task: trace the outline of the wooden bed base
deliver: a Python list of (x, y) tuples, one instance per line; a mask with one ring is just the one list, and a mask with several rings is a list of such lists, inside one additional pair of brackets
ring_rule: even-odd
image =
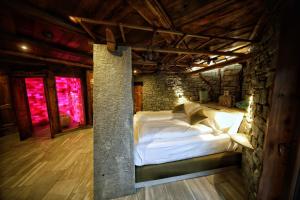
[(154, 165), (136, 166), (136, 188), (160, 184), (181, 180), (218, 173), (225, 170), (240, 167), (241, 163), (241, 158), (242, 156), (240, 152), (225, 152), (221, 153), (189, 159), (178, 161), (160, 164)]

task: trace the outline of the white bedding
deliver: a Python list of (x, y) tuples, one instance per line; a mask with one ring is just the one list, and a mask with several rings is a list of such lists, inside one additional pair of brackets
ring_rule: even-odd
[(135, 145), (134, 158), (135, 165), (139, 166), (151, 164), (157, 164), (169, 162), (191, 158), (195, 157), (208, 155), (233, 150), (236, 146), (232, 143), (230, 138), (228, 134), (221, 134), (217, 135), (209, 134), (205, 134), (187, 138), (178, 138), (173, 140), (167, 141), (156, 141), (154, 142), (137, 144)]
[(188, 123), (188, 119), (186, 115), (182, 113), (173, 113), (170, 111), (148, 112), (138, 112), (134, 118), (134, 137), (135, 141), (134, 152), (134, 157), (135, 165), (139, 166), (151, 164), (157, 164), (185, 159), (233, 150), (235, 147), (231, 141), (230, 136), (226, 133), (221, 133), (215, 134), (215, 130), (202, 124), (194, 125), (193, 126)]
[(204, 125), (200, 124), (192, 126), (188, 123), (186, 119), (171, 119), (173, 120), (169, 120), (147, 121), (149, 122), (138, 124), (140, 125), (135, 128), (139, 129), (136, 131), (138, 143), (146, 143), (153, 142), (159, 140), (166, 140), (168, 141), (179, 138), (184, 138), (188, 137), (188, 138), (199, 135), (201, 133), (212, 133), (213, 131), (212, 129)]

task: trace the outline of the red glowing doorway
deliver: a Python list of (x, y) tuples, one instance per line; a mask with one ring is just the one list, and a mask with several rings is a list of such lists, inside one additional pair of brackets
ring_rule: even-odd
[(44, 88), (44, 82), (43, 78), (39, 77), (35, 77), (33, 78), (25, 78), (26, 89), (31, 118), (33, 129), (34, 136), (43, 137), (50, 137), (50, 131), (48, 113), (46, 100)]
[(60, 118), (60, 122), (62, 129), (65, 129), (76, 128), (80, 126), (84, 125), (85, 122), (83, 106), (83, 99), (82, 95), (81, 82), (80, 78), (60, 77), (55, 77), (57, 94), (58, 102), (59, 114)]

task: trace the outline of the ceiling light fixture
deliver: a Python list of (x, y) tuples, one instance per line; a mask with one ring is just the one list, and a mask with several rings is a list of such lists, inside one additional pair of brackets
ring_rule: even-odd
[(135, 75), (137, 72), (137, 70), (132, 71), (134, 72)]

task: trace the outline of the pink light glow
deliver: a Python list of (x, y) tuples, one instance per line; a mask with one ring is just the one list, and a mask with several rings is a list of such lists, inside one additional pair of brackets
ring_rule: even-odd
[(69, 116), (71, 119), (71, 123), (73, 123), (84, 124), (84, 120), (83, 103), (81, 88), (81, 83), (80, 78), (55, 77), (58, 102), (60, 116), (65, 115)]
[(26, 88), (27, 94), (30, 110), (32, 122), (33, 125), (43, 125), (48, 123), (49, 121), (47, 107), (45, 95), (44, 90), (44, 85), (43, 78), (25, 78)]

